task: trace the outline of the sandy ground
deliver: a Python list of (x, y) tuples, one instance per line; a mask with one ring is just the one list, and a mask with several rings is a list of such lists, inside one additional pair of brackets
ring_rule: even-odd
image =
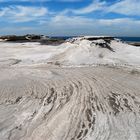
[[(132, 63), (135, 59), (129, 56), (134, 56), (134, 48), (130, 49), (131, 53), (126, 49), (127, 57), (119, 56), (115, 54), (119, 60), (122, 60), (120, 64), (125, 61), (123, 64), (130, 64), (129, 68), (123, 66), (119, 67), (110, 65), (106, 66), (95, 66), (79, 65), (83, 61), (74, 62), (74, 59), (65, 59), (72, 57), (67, 57), (66, 50), (72, 49), (64, 45), (60, 46), (57, 46), (57, 50), (60, 49), (60, 52), (50, 46), (46, 49), (45, 46), (39, 46), (39, 44), (35, 44), (27, 48), (29, 44), (24, 46), (23, 48), (18, 48), (19, 44), (6, 44), (0, 47), (1, 52), (0, 61), (0, 140), (140, 140), (140, 77), (139, 64), (140, 60), (135, 60), (135, 63)], [(46, 64), (51, 61), (59, 61), (60, 65), (50, 64)], [(45, 50), (50, 50), (51, 57), (45, 56)], [(104, 57), (109, 59), (108, 55), (112, 58), (108, 51)], [(126, 54), (124, 50), (120, 53)], [(59, 55), (65, 53), (64, 57)], [(115, 63), (119, 61), (112, 59)], [(77, 51), (73, 52), (73, 56), (76, 57), (74, 54)], [(77, 46), (71, 45), (77, 49)], [(86, 53), (90, 55), (95, 53)], [(97, 58), (94, 54), (93, 58)], [(134, 58), (138, 58), (137, 54)], [(35, 60), (33, 61), (28, 61), (26, 60)], [(34, 58), (33, 55), (37, 54)], [(75, 64), (79, 64), (76, 67)], [(101, 62), (100, 57), (99, 60)]]

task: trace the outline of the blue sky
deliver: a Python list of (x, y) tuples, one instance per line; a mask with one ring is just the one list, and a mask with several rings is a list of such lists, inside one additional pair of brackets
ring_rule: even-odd
[(85, 35), (99, 35), (122, 36), (140, 36), (140, 0), (0, 0), (0, 35), (9, 34), (25, 34), (29, 33), (42, 34), (56, 36), (62, 36)]

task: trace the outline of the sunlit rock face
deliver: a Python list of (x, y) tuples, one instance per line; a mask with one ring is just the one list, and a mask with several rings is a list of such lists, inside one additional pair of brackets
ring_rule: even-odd
[[(1, 55), (0, 56), (0, 140), (140, 140), (140, 75), (139, 64), (140, 60), (135, 58), (139, 58), (138, 54), (139, 48), (124, 44), (114, 39), (108, 42), (104, 38), (90, 41), (87, 38), (79, 40), (78, 37), (76, 40), (57, 46), (40, 45), (39, 43), (29, 43), (19, 44), (21, 43), (9, 44), (1, 43), (0, 51)], [(119, 66), (113, 65), (110, 61), (120, 64)], [(103, 56), (95, 55), (99, 54), (102, 50)], [(106, 65), (103, 65), (103, 60)], [(99, 59), (101, 61), (94, 61)], [(82, 53), (80, 57), (80, 52)]]

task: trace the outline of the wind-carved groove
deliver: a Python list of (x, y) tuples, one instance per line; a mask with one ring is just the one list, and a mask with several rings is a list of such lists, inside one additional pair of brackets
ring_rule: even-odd
[(132, 111), (131, 107), (128, 103), (128, 101), (125, 97), (123, 100), (124, 100), (124, 106), (130, 110), (131, 111)]
[(53, 87), (49, 89), (49, 94), (47, 98), (46, 96), (46, 100), (44, 100), (43, 104), (44, 108), (46, 105), (46, 107), (50, 105), (48, 104), (51, 104), (51, 108), (45, 113), (44, 112), (44, 117), (42, 118), (46, 119), (47, 115), (52, 111), (56, 100), (57, 100), (57, 93)]
[[(129, 104), (130, 98), (132, 103), (133, 102), (137, 107), (137, 105), (135, 101), (135, 97), (129, 94), (129, 93), (126, 95), (125, 96), (123, 95), (111, 92), (111, 97), (109, 94), (108, 99), (109, 104), (113, 111), (114, 116), (115, 115), (119, 114), (119, 112), (121, 112), (125, 110), (127, 110), (131, 112), (136, 112), (132, 109), (134, 108)], [(138, 104), (140, 104), (139, 102)]]
[(53, 102), (55, 101), (57, 97), (56, 98), (57, 94), (55, 94), (55, 92), (54, 88), (50, 88), (50, 92), (48, 97), (47, 98), (45, 103), (44, 101), (44, 107), (47, 103), (47, 105), (51, 103), (55, 103)]
[(20, 102), (22, 99), (22, 97), (18, 97), (14, 99), (8, 99), (2, 102), (1, 104), (5, 104), (6, 103), (8, 105), (12, 105), (20, 103)]
[[(13, 92), (13, 95), (18, 93), (19, 95), (11, 99), (12, 103), (8, 104), (11, 94), (10, 90), (5, 86), (1, 97), (7, 95), (4, 99), (8, 101), (5, 107), (2, 103), (0, 106), (0, 118), (2, 118), (0, 128), (0, 139), (9, 140), (16, 140), (20, 139), (27, 140), (25, 139), (32, 140), (78, 140), (89, 140), (93, 139), (98, 140), (110, 140), (114, 139), (119, 140), (132, 139), (132, 136), (140, 137), (140, 125), (140, 97), (139, 95), (140, 87), (134, 84), (129, 83), (129, 80), (139, 81), (138, 77), (129, 76), (129, 73), (124, 72), (120, 73), (120, 69), (110, 68), (104, 68), (103, 70), (99, 67), (95, 68), (88, 69), (86, 68), (79, 68), (74, 69), (70, 68), (57, 69), (53, 69), (54, 73), (56, 73), (61, 76), (47, 81), (45, 78), (44, 82), (41, 77), (39, 82), (35, 82), (28, 86), (30, 90), (28, 89), (21, 94), (17, 92), (21, 86), (19, 87), (15, 84), (14, 86), (17, 91)], [(123, 83), (121, 83), (126, 77), (131, 78)], [(118, 77), (114, 77), (115, 73)], [(127, 85), (130, 88), (126, 89)], [(122, 85), (126, 84), (125, 87)]]
[(120, 104), (118, 100), (116, 95), (113, 95), (108, 97), (110, 107), (112, 108), (114, 115), (117, 115), (120, 111)]

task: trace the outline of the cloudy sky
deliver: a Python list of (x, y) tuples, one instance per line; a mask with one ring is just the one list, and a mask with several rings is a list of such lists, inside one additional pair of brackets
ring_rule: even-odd
[(29, 33), (42, 34), (57, 36), (62, 36), (85, 35), (101, 35), (124, 36), (140, 36), (140, 0), (0, 0), (0, 35), (9, 34), (25, 34)]

